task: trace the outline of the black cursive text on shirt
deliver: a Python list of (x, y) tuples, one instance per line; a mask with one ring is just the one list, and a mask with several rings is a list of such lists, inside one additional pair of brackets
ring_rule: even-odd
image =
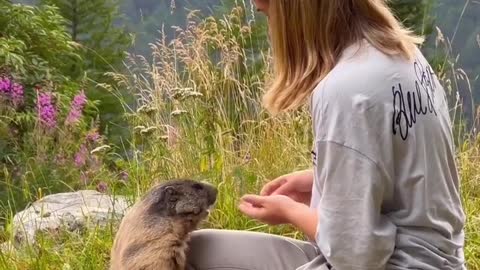
[(403, 140), (407, 140), (409, 133), (409, 129), (413, 127), (413, 125), (417, 123), (417, 116), (431, 114), (437, 115), (435, 107), (435, 95), (436, 85), (434, 79), (434, 74), (430, 68), (431, 67), (424, 68), (419, 62), (415, 61), (414, 66), (415, 74), (417, 79), (415, 81), (415, 89), (405, 93), (401, 83), (396, 86), (392, 86), (393, 102), (394, 112), (392, 122), (393, 135), (399, 134)]

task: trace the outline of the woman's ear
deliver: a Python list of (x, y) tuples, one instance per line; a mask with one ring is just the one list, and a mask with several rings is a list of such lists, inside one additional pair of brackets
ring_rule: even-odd
[(269, 6), (269, 0), (255, 0), (255, 4), (257, 11), (262, 12), (266, 14), (268, 14), (267, 13)]

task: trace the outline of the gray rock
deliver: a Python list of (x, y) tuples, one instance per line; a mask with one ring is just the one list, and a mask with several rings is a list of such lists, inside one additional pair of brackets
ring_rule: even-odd
[(23, 211), (16, 214), (13, 221), (13, 227), (15, 239), (17, 243), (34, 243), (36, 234), (40, 231), (52, 232), (56, 232), (64, 229), (68, 231), (77, 231), (92, 226), (104, 226), (112, 222), (120, 221), (129, 207), (127, 200), (121, 196), (112, 196), (104, 194), (91, 190), (83, 190), (81, 191), (49, 195), (35, 202)]

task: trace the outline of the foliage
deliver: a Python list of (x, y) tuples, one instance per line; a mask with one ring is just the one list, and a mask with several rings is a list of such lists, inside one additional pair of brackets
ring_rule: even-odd
[(64, 72), (67, 67), (67, 59), (82, 62), (76, 47), (63, 27), (65, 21), (58, 13), (57, 8), (44, 5), (36, 7), (14, 4), (1, 0), (0, 3), (0, 67), (7, 68), (16, 74), (28, 84), (45, 80), (63, 81), (68, 79)]
[(457, 81), (453, 76), (450, 80), (458, 83), (459, 92), (459, 96), (463, 105), (463, 109), (469, 128), (480, 128), (480, 126), (473, 126), (473, 122), (475, 121), (476, 109), (480, 101), (480, 57), (478, 57), (480, 50), (480, 5), (478, 2), (466, 0), (462, 1), (443, 0), (436, 3), (433, 15), (443, 19), (438, 21), (438, 28), (442, 31), (430, 44), (430, 51), (434, 51), (434, 43), (439, 38), (443, 40), (447, 56), (444, 60), (439, 63), (447, 69), (457, 69), (461, 73)]
[(0, 173), (0, 202), (4, 207), (8, 202), (16, 205), (9, 205), (15, 209), (24, 207), (26, 202), (36, 198), (44, 193), (59, 192), (68, 189), (76, 189), (97, 184), (97, 179), (104, 177), (103, 173), (108, 173), (104, 165), (104, 155), (103, 150), (91, 155), (91, 151), (104, 145), (104, 138), (98, 133), (95, 118), (95, 104), (87, 100), (84, 92), (79, 90), (75, 84), (56, 85), (52, 83), (30, 89), (34, 94), (31, 100), (22, 96), (19, 102), (12, 102), (12, 94), (13, 85), (23, 88), (22, 83), (9, 74), (1, 76), (3, 81), (11, 81), (12, 87), (2, 89), (8, 91), (0, 91)]
[(119, 67), (122, 63), (125, 57), (125, 52), (131, 46), (132, 38), (119, 23), (120, 15), (118, 8), (119, 4), (117, 0), (77, 0), (73, 1), (59, 0), (41, 0), (39, 4), (45, 4), (58, 7), (60, 13), (65, 19), (66, 28), (72, 40), (80, 45), (80, 49), (83, 61), (71, 61), (69, 64), (69, 74), (74, 78), (81, 78), (86, 72), (86, 76), (96, 81), (102, 81), (103, 73)]
[[(134, 127), (154, 128), (160, 130), (166, 126), (177, 126), (176, 118), (187, 118), (184, 127), (196, 131), (196, 136), (189, 139), (201, 140), (208, 152), (216, 148), (215, 130), (224, 129), (236, 142), (240, 142), (246, 121), (257, 119), (261, 116), (261, 108), (257, 105), (266, 69), (265, 55), (259, 54), (249, 55), (248, 47), (252, 44), (252, 28), (242, 20), (244, 14), (242, 9), (236, 8), (220, 20), (210, 17), (197, 23), (195, 13), (190, 14), (189, 28), (177, 31), (178, 37), (168, 44), (162, 39), (152, 46), (153, 54), (152, 65), (142, 57), (132, 57), (128, 67), (132, 75), (127, 78), (121, 78), (119, 84), (140, 96), (137, 106), (140, 111), (153, 109), (155, 113), (150, 122), (144, 122), (137, 119), (140, 114), (132, 116)], [(159, 138), (152, 135), (154, 144)], [(219, 112), (218, 108), (225, 109)]]
[[(0, 203), (4, 205), (9, 204), (14, 210), (24, 207), (26, 203), (44, 193), (55, 192), (82, 186), (80, 179), (97, 179), (103, 170), (103, 155), (93, 157), (88, 153), (94, 148), (103, 144), (103, 138), (98, 138), (93, 142), (87, 140), (88, 134), (98, 127), (96, 102), (88, 100), (84, 93), (86, 86), (83, 81), (72, 80), (69, 63), (82, 62), (82, 56), (77, 43), (73, 42), (64, 27), (65, 21), (56, 7), (47, 5), (31, 6), (13, 4), (1, 0), (0, 5), (0, 160)], [(86, 157), (92, 166), (74, 167), (75, 156), (82, 147), (84, 142), (87, 147)], [(88, 170), (95, 166), (95, 175)]]
[(217, 0), (190, 1), (178, 0), (131, 0), (122, 2), (122, 11), (127, 17), (129, 22), (128, 25), (129, 29), (136, 34), (135, 46), (132, 48), (132, 52), (144, 55), (148, 53), (150, 48), (150, 44), (154, 42), (160, 35), (162, 31), (169, 39), (174, 37), (175, 31), (171, 26), (185, 26), (185, 17), (189, 10), (200, 10), (204, 12)]
[[(112, 140), (116, 140), (121, 136), (125, 136), (125, 131), (119, 127), (125, 125), (121, 117), (123, 110), (122, 105), (118, 102), (118, 98), (98, 85), (111, 84), (112, 82), (105, 76), (105, 72), (119, 72), (126, 55), (125, 52), (132, 46), (133, 36), (127, 32), (122, 15), (119, 10), (119, 0), (39, 0), (40, 4), (46, 4), (58, 7), (60, 13), (65, 19), (65, 26), (72, 40), (79, 45), (79, 53), (84, 61), (69, 61), (67, 72), (73, 79), (87, 82), (85, 86), (88, 97), (99, 101), (100, 121), (100, 129)], [(128, 96), (128, 93), (120, 93), (124, 96)]]
[(414, 30), (415, 33), (422, 35), (427, 37), (433, 32), (434, 18), (431, 14), (433, 8), (434, 0), (389, 0), (389, 5), (393, 10), (398, 18), (404, 23), (404, 25)]

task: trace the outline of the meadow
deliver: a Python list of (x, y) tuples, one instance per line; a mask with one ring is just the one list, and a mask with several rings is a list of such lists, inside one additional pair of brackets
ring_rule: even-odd
[[(34, 97), (29, 111), (18, 112), (13, 98), (1, 100), (0, 115), (5, 132), (14, 132), (12, 121), (22, 135), (8, 145), (13, 145), (12, 163), (0, 164), (2, 204), (0, 209), (4, 230), (0, 232), (0, 242), (13, 240), (12, 220), (14, 213), (48, 193), (84, 189), (97, 189), (108, 194), (123, 195), (135, 201), (155, 182), (180, 177), (187, 177), (211, 182), (219, 188), (219, 199), (215, 209), (202, 227), (259, 231), (301, 238), (302, 234), (288, 226), (269, 227), (242, 216), (237, 208), (238, 198), (245, 193), (257, 193), (263, 184), (280, 175), (311, 166), (311, 122), (307, 108), (272, 118), (261, 106), (261, 97), (270, 74), (270, 56), (268, 48), (259, 45), (255, 27), (244, 20), (243, 8), (239, 7), (219, 18), (197, 16), (196, 12), (190, 14), (188, 28), (177, 30), (176, 38), (170, 43), (161, 38), (151, 45), (151, 56), (128, 55), (123, 72), (107, 72), (113, 83), (96, 86), (116, 96), (123, 107), (127, 135), (114, 145), (98, 131), (95, 119), (88, 116), (95, 113), (95, 103), (73, 90), (64, 95), (52, 94), (54, 86), (45, 85)], [(0, 253), (0, 269), (106, 269), (116, 226), (113, 222), (110, 226), (93, 228), (79, 233), (66, 232), (53, 236), (46, 234), (39, 235), (37, 245), (22, 247), (14, 251)], [(469, 269), (480, 270), (480, 139), (473, 132), (464, 128), (457, 92), (462, 73), (455, 63), (445, 60), (435, 66), (443, 83), (449, 92), (457, 144), (457, 160), (462, 181), (462, 194), (465, 210), (468, 215), (466, 231), (466, 253)], [(121, 98), (124, 91), (134, 94), (135, 102), (126, 102)], [(448, 42), (438, 36), (438, 47), (448, 51)], [(32, 112), (47, 111), (54, 106), (56, 114), (36, 114)]]

